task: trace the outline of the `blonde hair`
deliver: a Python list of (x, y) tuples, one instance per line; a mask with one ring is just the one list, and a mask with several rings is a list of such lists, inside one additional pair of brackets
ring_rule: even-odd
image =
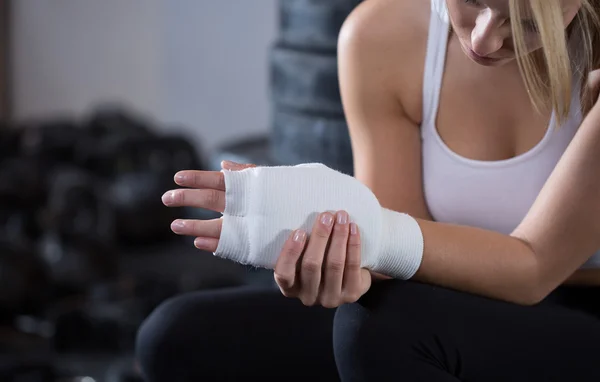
[[(526, 54), (525, 33), (523, 25), (518, 22), (512, 23), (514, 44), (519, 66), (531, 100), (538, 111), (548, 111), (550, 107), (557, 113), (558, 121), (563, 122), (567, 117), (571, 108), (572, 84), (572, 74), (576, 74), (581, 80), (582, 113), (587, 113), (593, 104), (593, 96), (586, 86), (589, 73), (593, 70), (600, 68), (600, 0), (581, 0), (581, 8), (570, 25), (565, 30), (561, 5), (559, 0), (529, 0), (532, 16), (542, 44), (543, 48), (530, 54)], [(526, 10), (522, 9), (523, 0), (510, 0), (511, 20), (521, 20)]]

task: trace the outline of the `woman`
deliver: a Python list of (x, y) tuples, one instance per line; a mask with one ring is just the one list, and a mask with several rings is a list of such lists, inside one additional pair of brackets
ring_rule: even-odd
[[(360, 269), (360, 227), (349, 223), (345, 211), (324, 212), (309, 235), (299, 231), (290, 236), (275, 267), (275, 278), (284, 296), (299, 298), (304, 304), (338, 308), (334, 324), (334, 345), (337, 368), (343, 381), (397, 380), (416, 381), (600, 381), (600, 304), (600, 257), (593, 255), (600, 247), (600, 105), (596, 104), (600, 61), (600, 0), (368, 0), (351, 15), (341, 32), (339, 48), (341, 89), (353, 145), (356, 178), (369, 187), (384, 207), (414, 216), (421, 228), (424, 244), (421, 264), (411, 281), (380, 281), (388, 277)], [(194, 189), (165, 194), (165, 204), (173, 207), (181, 204), (224, 211), (223, 174), (182, 172), (177, 184)], [(176, 222), (172, 228), (178, 234), (196, 236), (199, 249), (217, 250), (220, 222)], [(238, 170), (246, 165), (224, 164), (227, 169)], [(322, 273), (311, 272), (316, 264), (322, 265)], [(220, 197), (206, 199), (207, 191)]]

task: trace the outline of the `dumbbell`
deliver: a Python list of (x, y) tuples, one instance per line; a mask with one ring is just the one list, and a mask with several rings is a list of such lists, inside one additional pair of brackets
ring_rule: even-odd
[(128, 244), (142, 243), (147, 244), (171, 237), (170, 224), (180, 213), (180, 208), (166, 208), (161, 201), (161, 197), (164, 193), (173, 187), (173, 174), (164, 174), (148, 171), (141, 171), (119, 175), (114, 179), (110, 189), (111, 202), (115, 212), (115, 231), (120, 242)]
[(21, 151), (23, 155), (41, 158), (55, 162), (72, 163), (74, 159), (75, 150), (81, 139), (83, 132), (78, 123), (70, 119), (65, 118), (63, 119), (57, 119), (44, 122), (25, 123), (20, 126), (22, 130), (21, 145)]
[(184, 169), (197, 169), (202, 166), (197, 153), (190, 141), (181, 136), (138, 136), (114, 135), (101, 140), (96, 145), (97, 147), (89, 151), (84, 161), (85, 167), (105, 178), (114, 178), (124, 174), (148, 171), (158, 174), (167, 174), (171, 177), (177, 171)]
[(108, 195), (109, 189), (105, 183), (84, 171), (73, 167), (61, 167), (55, 169), (49, 176), (48, 196), (44, 207), (40, 212), (40, 225), (43, 232), (38, 242), (38, 254), (45, 263), (54, 283), (62, 289), (77, 292), (84, 291), (96, 282), (109, 279), (115, 275), (117, 264), (116, 256), (115, 215)]
[(198, 169), (202, 168), (196, 149), (189, 139), (183, 136), (171, 135), (165, 135), (158, 137), (147, 137), (135, 142), (130, 142), (130, 149), (135, 152), (140, 164), (140, 169), (151, 171), (157, 173), (167, 174), (171, 177), (176, 172), (181, 170)]
[(103, 178), (108, 179), (112, 178), (120, 173), (132, 172), (135, 171), (137, 164), (133, 153), (126, 150), (127, 147), (132, 145), (129, 142), (139, 138), (135, 136), (123, 135), (116, 134), (95, 139), (88, 137), (91, 141), (86, 144), (82, 145), (77, 156), (77, 162), (83, 168)]
[(87, 299), (83, 300), (81, 304), (69, 307), (65, 304), (63, 308), (54, 310), (48, 313), (54, 325), (54, 333), (52, 339), (52, 347), (57, 351), (62, 353), (99, 352), (115, 352), (130, 351), (134, 346), (135, 338), (137, 330), (147, 314), (144, 303), (134, 297), (124, 296), (120, 298), (100, 298), (88, 295)]
[(85, 171), (74, 167), (56, 167), (48, 177), (48, 194), (42, 217), (44, 229), (49, 229), (56, 232), (67, 239), (74, 238), (100, 242), (107, 246), (113, 245), (114, 237), (114, 214), (108, 194), (109, 187), (108, 183), (97, 178)]
[(76, 163), (82, 167), (109, 178), (117, 171), (123, 171), (132, 170), (136, 164), (132, 161), (130, 153), (123, 151), (123, 147), (130, 141), (134, 141), (139, 138), (156, 136), (147, 122), (122, 109), (105, 107), (97, 110), (84, 125), (84, 135), (76, 150)]
[[(113, 177), (110, 195), (116, 214), (116, 230), (120, 238), (126, 242), (145, 242), (158, 240), (172, 236), (169, 226), (172, 220), (181, 215), (182, 209), (165, 208), (160, 199), (165, 192), (173, 188), (173, 175), (178, 171), (188, 169), (200, 169), (201, 165), (193, 145), (183, 137), (175, 136), (164, 136), (162, 137), (146, 137), (122, 142), (119, 151), (127, 157), (127, 162), (130, 166), (126, 169), (118, 169)], [(116, 161), (125, 160), (117, 157)]]
[(56, 232), (45, 231), (39, 242), (38, 255), (44, 263), (54, 288), (60, 296), (67, 295), (67, 296), (85, 293), (95, 284), (113, 279), (117, 276), (118, 268), (116, 253), (114, 248), (101, 242), (74, 237), (66, 237)]
[(114, 140), (104, 146), (103, 152), (102, 156), (108, 161), (113, 161), (112, 175), (117, 175), (127, 173), (148, 171), (160, 174), (169, 174), (170, 177), (174, 172), (184, 169), (200, 168), (199, 158), (194, 147), (189, 140), (179, 136), (148, 136), (144, 137), (130, 137), (125, 139)]
[(173, 176), (176, 171), (183, 169), (192, 169), (200, 167), (195, 150), (185, 139), (178, 137), (114, 137), (107, 140), (96, 150), (88, 163), (103, 180), (109, 183), (109, 189), (107, 193), (111, 207), (114, 211), (115, 232), (119, 238), (125, 241), (136, 242), (159, 239), (170, 235), (169, 225), (179, 211), (164, 207), (160, 200), (162, 194), (173, 187)]
[(151, 135), (153, 134), (149, 121), (145, 120), (139, 115), (134, 114), (131, 110), (115, 105), (106, 104), (97, 107), (89, 117), (85, 125), (85, 129), (93, 136), (97, 138), (112, 135)]

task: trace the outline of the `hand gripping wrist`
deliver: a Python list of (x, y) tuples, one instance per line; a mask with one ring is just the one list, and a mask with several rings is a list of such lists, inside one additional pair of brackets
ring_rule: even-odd
[(363, 184), (354, 178), (331, 169), (321, 164), (305, 164), (296, 166), (258, 167), (235, 171), (224, 170), (226, 189), (226, 204), (221, 235), (215, 255), (241, 263), (259, 267), (273, 269), (284, 243), (292, 230), (300, 228), (310, 233), (318, 213), (325, 211), (346, 210), (361, 230), (362, 254), (362, 264), (365, 268), (400, 279), (410, 279), (420, 266), (423, 250), (423, 238), (418, 222), (408, 215), (382, 208), (374, 194)]

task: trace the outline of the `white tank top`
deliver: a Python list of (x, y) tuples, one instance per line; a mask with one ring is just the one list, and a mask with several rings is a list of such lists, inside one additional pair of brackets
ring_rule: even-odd
[[(449, 17), (445, 0), (431, 0), (432, 8), (425, 65), (423, 92), (423, 121), (421, 126), (422, 140), (423, 176), (425, 199), (430, 212), (435, 221), (478, 227), (506, 234), (510, 234), (524, 218), (551, 173), (572, 139), (582, 121), (578, 91), (574, 91), (573, 100), (569, 116), (565, 123), (557, 129), (555, 116), (553, 115), (546, 134), (538, 144), (526, 153), (506, 160), (494, 161), (482, 161), (465, 158), (452, 151), (442, 140), (436, 128), (436, 122), (450, 27)], [(587, 262), (585, 267), (600, 267), (600, 252)]]

